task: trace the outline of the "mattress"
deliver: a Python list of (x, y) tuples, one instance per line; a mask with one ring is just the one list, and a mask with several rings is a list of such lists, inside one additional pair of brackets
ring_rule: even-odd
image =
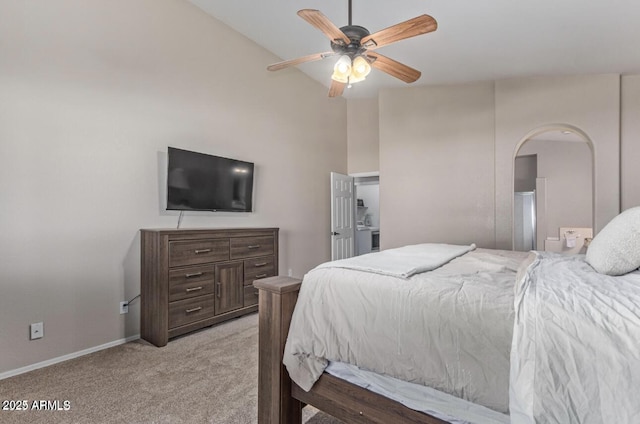
[(407, 279), (356, 270), (323, 266), (310, 271), (304, 278), (292, 319), (283, 361), (293, 381), (305, 390), (309, 390), (331, 361), (345, 363), (366, 371), (433, 389), (502, 414), (508, 414), (509, 361), (514, 319), (514, 286), (517, 270), (528, 253), (475, 249), (432, 271), (416, 274)]

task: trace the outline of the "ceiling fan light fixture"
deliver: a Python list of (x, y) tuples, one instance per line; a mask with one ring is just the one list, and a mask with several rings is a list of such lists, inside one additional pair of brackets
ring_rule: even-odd
[(334, 71), (331, 78), (335, 81), (343, 83), (347, 83), (352, 72), (352, 65), (351, 58), (347, 55), (342, 55), (334, 65)]
[(368, 61), (364, 57), (360, 55), (360, 56), (355, 57), (353, 61), (351, 75), (349, 81), (352, 83), (363, 81), (368, 75), (371, 71), (371, 67)]
[(270, 71), (275, 71), (308, 62), (316, 61), (332, 56), (340, 56), (334, 65), (331, 86), (329, 90), (329, 97), (337, 97), (342, 95), (345, 87), (365, 79), (373, 67), (407, 83), (415, 82), (421, 75), (420, 71), (372, 51), (376, 49), (406, 39), (431, 32), (436, 30), (438, 25), (435, 19), (428, 15), (424, 14), (373, 33), (364, 27), (352, 24), (351, 14), (352, 8), (349, 0), (349, 24), (339, 28), (320, 11), (313, 9), (300, 9), (297, 14), (308, 23), (321, 31), (330, 41), (331, 51), (313, 54), (272, 64), (266, 67)]

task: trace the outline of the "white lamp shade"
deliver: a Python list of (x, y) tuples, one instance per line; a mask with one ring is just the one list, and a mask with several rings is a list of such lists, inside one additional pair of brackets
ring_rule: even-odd
[(338, 60), (334, 66), (334, 71), (331, 78), (338, 82), (345, 83), (349, 82), (349, 77), (352, 72), (352, 65), (350, 57), (346, 55), (342, 55)]
[(352, 83), (363, 81), (370, 72), (371, 70), (371, 66), (365, 58), (361, 56), (357, 56), (353, 61), (352, 69), (351, 74), (349, 81)]

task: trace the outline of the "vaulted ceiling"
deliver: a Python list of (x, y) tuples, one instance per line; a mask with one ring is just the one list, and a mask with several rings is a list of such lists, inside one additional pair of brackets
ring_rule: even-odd
[[(604, 73), (640, 74), (640, 0), (400, 0), (396, 1), (370, 0), (352, 0), (352, 24), (366, 27), (372, 33), (422, 14), (432, 15), (439, 22), (437, 31), (382, 47), (376, 51), (422, 72), (421, 78), (411, 85), (443, 84), (533, 76), (566, 75)], [(348, 0), (188, 0), (202, 9), (284, 60), (330, 50), (328, 38), (295, 14), (299, 9), (318, 9), (338, 27), (348, 25)], [(344, 91), (347, 98), (376, 96), (379, 89), (406, 86), (404, 82), (374, 69), (366, 80)], [(336, 57), (298, 65), (298, 69), (328, 87)], [(255, 72), (266, 72), (267, 63)], [(277, 72), (296, 72), (293, 68)]]

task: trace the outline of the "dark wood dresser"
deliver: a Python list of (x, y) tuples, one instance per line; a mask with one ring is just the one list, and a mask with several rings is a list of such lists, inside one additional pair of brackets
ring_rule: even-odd
[(254, 280), (278, 275), (278, 228), (239, 228), (235, 229), (141, 229), (141, 338), (159, 347), (166, 345), (169, 339), (183, 334), (258, 310), (258, 294), (252, 284)]

